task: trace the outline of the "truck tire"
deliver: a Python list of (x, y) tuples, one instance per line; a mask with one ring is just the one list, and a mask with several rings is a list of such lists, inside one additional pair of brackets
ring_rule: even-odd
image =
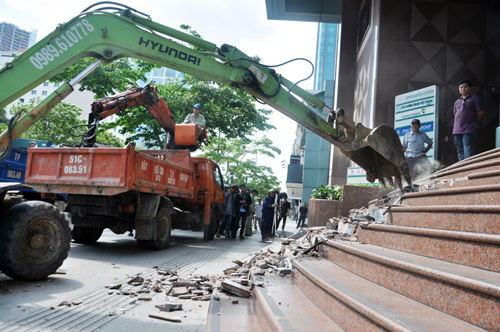
[(92, 244), (96, 243), (101, 236), (104, 230), (104, 228), (100, 227), (90, 227), (74, 226), (73, 230), (71, 232), (71, 236), (73, 240), (77, 243), (86, 244)]
[(71, 240), (69, 224), (61, 211), (51, 204), (40, 201), (29, 201), (15, 205), (4, 214), (0, 226), (0, 270), (8, 276), (17, 280), (41, 280), (56, 272), (68, 255)]
[(216, 226), (217, 222), (216, 217), (217, 214), (215, 213), (214, 209), (211, 209), (210, 216), (210, 223), (208, 226), (204, 226), (204, 236), (203, 240), (206, 241), (211, 241), (214, 239), (216, 231)]
[(137, 240), (138, 245), (142, 248), (160, 250), (166, 249), (168, 245), (170, 238), (172, 226), (171, 216), (168, 208), (162, 207), (164, 208), (160, 208), (155, 219), (155, 223), (157, 228), (155, 233), (156, 233), (155, 239), (151, 240)]

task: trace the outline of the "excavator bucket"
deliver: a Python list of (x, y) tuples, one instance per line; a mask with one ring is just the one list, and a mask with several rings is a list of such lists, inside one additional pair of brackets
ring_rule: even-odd
[(349, 118), (344, 116), (343, 110), (337, 111), (337, 128), (339, 137), (339, 141), (337, 145), (345, 155), (361, 167), (366, 170), (368, 182), (373, 182), (377, 180), (384, 186), (389, 185), (394, 187), (403, 188), (402, 179), (403, 177), (408, 185), (412, 184), (409, 168), (404, 155), (404, 151), (399, 138), (397, 134), (393, 128), (387, 125), (381, 125), (373, 129), (368, 128), (359, 123), (355, 123)]

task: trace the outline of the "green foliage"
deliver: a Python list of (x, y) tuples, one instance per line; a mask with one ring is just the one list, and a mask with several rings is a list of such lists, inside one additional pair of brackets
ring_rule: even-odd
[(320, 199), (337, 200), (341, 200), (342, 196), (342, 186), (336, 185), (330, 185), (324, 186), (322, 183), (320, 188), (318, 188), (314, 189), (312, 195), (309, 197), (312, 199)]
[[(271, 155), (280, 153), (279, 149), (273, 147), (269, 139), (264, 138), (251, 143), (248, 138), (257, 131), (266, 131), (275, 127), (267, 122), (271, 111), (264, 109), (257, 109), (253, 97), (241, 90), (219, 85), (186, 75), (184, 82), (174, 82), (158, 86), (158, 94), (163, 97), (177, 123), (182, 123), (187, 114), (191, 113), (194, 104), (201, 104), (201, 113), (207, 121), (207, 132), (210, 143), (202, 147), (203, 154), (219, 162), (226, 178), (233, 183), (246, 183), (260, 192), (264, 196), (268, 189), (277, 187), (279, 183), (270, 167), (259, 166), (246, 156)], [(139, 81), (146, 81), (145, 74), (155, 67), (143, 61), (135, 61), (133, 66), (130, 59), (119, 59), (110, 64), (102, 65), (81, 82), (81, 90), (88, 90), (94, 92), (97, 99), (125, 91)], [(166, 141), (166, 133), (145, 108), (138, 106), (117, 114), (117, 120), (100, 126), (105, 129), (119, 128), (121, 134), (127, 134), (127, 141), (139, 141), (148, 148), (164, 148)], [(70, 80), (95, 60), (86, 58), (53, 78), (52, 81)], [(187, 24), (180, 27), (191, 35), (200, 38), (202, 37)]]
[(98, 131), (96, 139), (97, 144), (98, 143), (102, 143), (110, 146), (117, 147), (122, 147), (125, 145), (123, 140), (122, 140), (114, 135), (110, 132), (101, 127)]
[[(71, 127), (78, 125), (86, 124), (86, 121), (79, 119), (82, 110), (71, 104), (62, 102), (58, 104), (42, 118), (35, 123), (20, 136), (26, 138), (47, 141), (49, 141), (56, 145), (63, 144), (69, 145), (80, 141), (81, 137), (72, 137), (69, 133)], [(115, 144), (124, 145), (121, 141), (113, 135), (109, 133), (105, 133), (105, 129), (98, 132), (97, 142), (111, 145)], [(12, 107), (11, 112), (16, 113), (20, 111), (23, 113), (27, 112), (41, 101), (38, 99), (26, 104), (18, 103)], [(83, 133), (85, 127), (80, 127), (80, 129), (73, 132), (77, 133)]]
[[(139, 60), (123, 58), (114, 61), (108, 64), (103, 64), (80, 82), (80, 91), (86, 90), (94, 92), (97, 98), (101, 98), (121, 92), (125, 91), (131, 86), (136, 85), (136, 82), (141, 80), (144, 81), (146, 80), (145, 74), (158, 66)], [(50, 82), (56, 82), (69, 81), (95, 61), (97, 59), (91, 58), (86, 58), (79, 61), (75, 64), (52, 78)]]
[[(207, 132), (210, 141), (213, 137), (240, 138), (247, 138), (256, 131), (265, 131), (276, 127), (266, 122), (271, 111), (263, 109), (257, 109), (251, 96), (243, 91), (224, 86), (217, 86), (208, 82), (200, 80), (187, 76), (184, 82), (173, 82), (158, 86), (158, 94), (164, 98), (166, 103), (175, 119), (176, 123), (182, 123), (187, 114), (191, 113), (194, 103), (202, 106), (201, 113), (207, 121)], [(106, 128), (119, 127), (121, 133), (130, 135), (127, 141), (142, 141), (147, 148), (161, 148), (165, 146), (166, 140), (166, 133), (147, 110), (142, 107), (134, 107), (118, 114), (118, 119)]]
[(279, 182), (270, 167), (257, 165), (253, 158), (264, 155), (272, 157), (281, 152), (278, 148), (274, 147), (269, 139), (265, 137), (252, 141), (245, 139), (227, 139), (215, 137), (211, 140), (209, 144), (203, 148), (203, 156), (215, 160), (219, 165), (223, 174), (225, 181), (231, 184), (238, 184), (245, 183), (253, 189), (256, 189), (261, 197), (265, 196), (269, 189), (279, 187)]
[(0, 124), (3, 124), (8, 125), (9, 119), (7, 118), (7, 114), (5, 110), (5, 109), (1, 108), (3, 109), (0, 109)]
[[(342, 200), (342, 194), (343, 188), (339, 185), (330, 185), (324, 186), (322, 183), (321, 186), (322, 187), (314, 189), (312, 195), (309, 197), (312, 199), (321, 199), (338, 200)], [(367, 187), (378, 188), (382, 188), (381, 184), (375, 183), (353, 183), (346, 185), (352, 186)]]

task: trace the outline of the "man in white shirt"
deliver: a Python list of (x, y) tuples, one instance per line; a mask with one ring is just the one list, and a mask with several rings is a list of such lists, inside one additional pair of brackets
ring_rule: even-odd
[[(413, 119), (411, 123), (411, 132), (408, 132), (404, 137), (402, 143), (412, 179), (415, 180), (421, 175), (429, 175), (432, 165), (425, 154), (431, 149), (433, 142), (425, 133), (419, 131), (421, 124), (418, 119)], [(419, 173), (419, 166), (423, 170)], [(424, 147), (426, 143), (428, 147)]]
[(200, 111), (201, 107), (198, 103), (193, 106), (193, 113), (188, 114), (185, 119), (183, 123), (193, 123), (197, 124), (200, 135), (205, 127), (206, 127), (206, 121), (203, 115), (200, 114)]

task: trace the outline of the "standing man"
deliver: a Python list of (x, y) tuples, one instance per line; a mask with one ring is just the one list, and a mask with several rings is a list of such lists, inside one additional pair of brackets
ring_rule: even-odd
[[(422, 174), (426, 175), (430, 173), (431, 167), (431, 163), (425, 154), (429, 151), (433, 144), (433, 142), (426, 134), (419, 131), (421, 124), (418, 119), (413, 119), (411, 123), (411, 132), (406, 133), (402, 143), (406, 158), (410, 171), (410, 175), (415, 181), (419, 174), (418, 168), (422, 167)], [(428, 147), (424, 147), (426, 143)]]
[(459, 81), (459, 91), (461, 95), (454, 104), (454, 116), (455, 116), (453, 129), (454, 141), (457, 151), (459, 161), (470, 157), (475, 154), (475, 143), (474, 138), (476, 123), (481, 123), (483, 117), (484, 109), (482, 100), (476, 95), (471, 95), (470, 91), (471, 85), (470, 81), (466, 80)]
[(283, 193), (279, 196), (282, 196), (282, 200), (280, 204), (280, 217), (277, 223), (276, 229), (277, 228), (278, 230), (281, 220), (283, 220), (282, 228), (282, 232), (284, 232), (284, 230), (287, 218), (290, 212), (291, 206), (290, 202), (288, 202), (286, 193)]
[(241, 223), (240, 233), (239, 238), (244, 240), (244, 233), (247, 215), (249, 211), (250, 206), (252, 202), (252, 199), (249, 192), (247, 192), (245, 184), (241, 184), (240, 187), (241, 193), (236, 195), (236, 218), (232, 228), (231, 238), (236, 238), (236, 234), (238, 229), (238, 225)]
[(251, 192), (251, 196), (252, 200), (251, 204), (249, 206), (249, 210), (247, 214), (247, 219), (246, 219), (244, 235), (247, 236), (252, 236), (252, 224), (255, 213), (255, 207), (256, 199), (258, 192), (257, 190), (253, 189)]
[(235, 213), (235, 199), (238, 188), (236, 185), (232, 185), (225, 195), (225, 198), (223, 214), (223, 221), (217, 228), (216, 237), (220, 237), (221, 232), (225, 230), (225, 234), (226, 238), (230, 238), (231, 222)]
[(275, 207), (278, 205), (275, 201), (275, 190), (270, 190), (267, 197), (264, 200), (262, 207), (262, 215), (261, 234), (261, 238), (262, 236), (261, 242), (267, 242), (271, 234), (273, 223)]
[(300, 216), (296, 228), (303, 227), (304, 227), (305, 223), (306, 215), (307, 217), (308, 209), (305, 201), (304, 203), (303, 201), (302, 205), (299, 210)]
[(203, 115), (200, 114), (201, 107), (198, 103), (193, 106), (193, 113), (188, 114), (185, 119), (183, 123), (193, 123), (197, 124), (199, 133), (201, 135), (203, 130), (206, 126), (206, 121)]

